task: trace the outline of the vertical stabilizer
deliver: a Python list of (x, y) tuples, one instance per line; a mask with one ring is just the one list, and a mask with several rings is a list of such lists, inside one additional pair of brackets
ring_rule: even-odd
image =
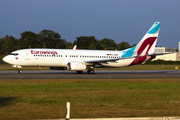
[(155, 47), (157, 40), (161, 24), (161, 22), (155, 22), (145, 35), (138, 44), (134, 47), (124, 50), (123, 49), (123, 53), (122, 57), (126, 57), (139, 56), (143, 56), (149, 54), (153, 54), (154, 52)]
[(141, 55), (153, 54), (154, 52), (155, 47), (157, 40), (161, 24), (161, 22), (155, 22), (149, 30), (137, 45), (134, 51), (134, 56), (141, 56), (139, 55), (143, 56)]

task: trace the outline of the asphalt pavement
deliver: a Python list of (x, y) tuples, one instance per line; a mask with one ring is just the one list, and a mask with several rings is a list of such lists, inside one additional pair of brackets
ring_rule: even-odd
[(87, 71), (84, 71), (83, 74), (78, 74), (74, 71), (70, 71), (66, 70), (65, 71), (43, 70), (24, 70), (22, 74), (19, 74), (17, 70), (3, 71), (1, 69), (0, 74), (0, 79), (102, 79), (115, 78), (113, 79), (130, 78), (180, 78), (180, 70), (95, 70), (95, 73), (93, 74), (87, 74)]

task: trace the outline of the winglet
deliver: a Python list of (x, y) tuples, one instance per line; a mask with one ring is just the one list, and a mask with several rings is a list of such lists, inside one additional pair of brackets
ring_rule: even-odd
[(73, 48), (73, 50), (76, 50), (77, 45), (76, 44)]

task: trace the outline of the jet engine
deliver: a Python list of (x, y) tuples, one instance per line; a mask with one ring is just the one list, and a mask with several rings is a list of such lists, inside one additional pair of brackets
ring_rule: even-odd
[(86, 64), (82, 62), (70, 62), (69, 61), (68, 66), (69, 71), (82, 71), (86, 70)]

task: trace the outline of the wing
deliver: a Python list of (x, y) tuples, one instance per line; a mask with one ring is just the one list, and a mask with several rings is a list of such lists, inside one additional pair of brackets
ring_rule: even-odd
[(112, 59), (103, 59), (99, 60), (101, 59), (97, 60), (89, 60), (83, 62), (90, 63), (103, 63), (112, 62), (116, 62), (116, 61), (120, 59), (118, 58), (114, 58)]
[(100, 65), (102, 63), (110, 64), (107, 62), (117, 62), (118, 60), (122, 60), (126, 59), (135, 58), (139, 56), (134, 56), (132, 57), (127, 57), (115, 58), (105, 59), (91, 60), (83, 61), (88, 65), (93, 65), (97, 64)]
[[(91, 60), (83, 61), (88, 65), (97, 65), (95, 64), (101, 65), (101, 63), (110, 64), (107, 62), (117, 62), (119, 60), (129, 59), (134, 58), (143, 57), (144, 55), (143, 56), (141, 55), (137, 56), (127, 57), (115, 58), (105, 59)], [(144, 56), (155, 56), (160, 55), (171, 54), (173, 53), (156, 53), (158, 54), (154, 53), (152, 54), (147, 54)]]

